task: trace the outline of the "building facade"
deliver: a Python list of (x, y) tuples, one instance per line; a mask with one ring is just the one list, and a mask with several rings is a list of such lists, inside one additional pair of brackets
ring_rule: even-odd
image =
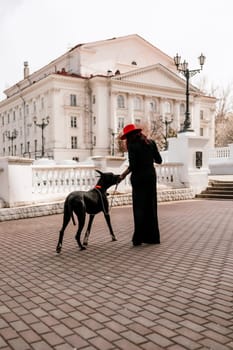
[[(152, 45), (141, 37), (135, 34), (118, 38), (78, 45), (39, 70), (30, 74), (28, 63), (24, 62), (24, 72), (23, 79), (4, 91), (6, 98), (0, 102), (0, 123), (1, 127), (0, 146), (0, 156), (14, 155), (35, 158), (43, 156), (59, 160), (73, 159), (82, 161), (91, 156), (117, 154), (117, 147), (115, 143), (115, 137), (126, 123), (146, 124), (151, 128), (159, 117), (165, 120), (172, 120), (172, 128), (178, 131), (183, 127), (185, 108), (185, 90), (186, 82), (177, 72), (173, 59)], [(190, 84), (190, 107), (192, 126), (196, 135), (209, 138), (209, 146), (214, 147), (214, 125), (215, 99), (205, 95), (195, 87)]]

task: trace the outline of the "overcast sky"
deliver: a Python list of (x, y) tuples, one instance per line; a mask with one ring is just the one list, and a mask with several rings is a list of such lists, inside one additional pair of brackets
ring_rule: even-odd
[(23, 78), (23, 62), (28, 60), (31, 73), (63, 54), (70, 48), (78, 44), (132, 34), (137, 34), (172, 57), (178, 53), (189, 62), (189, 68), (199, 68), (197, 57), (203, 52), (206, 57), (206, 63), (201, 74), (211, 84), (225, 86), (233, 83), (233, 0), (136, 0), (5, 0), (0, 0), (0, 99), (4, 98), (3, 91)]

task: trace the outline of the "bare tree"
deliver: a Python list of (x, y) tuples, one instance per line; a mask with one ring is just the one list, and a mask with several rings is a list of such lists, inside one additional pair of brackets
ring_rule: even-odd
[(216, 111), (215, 124), (215, 147), (222, 147), (226, 146), (233, 141), (233, 92), (232, 94), (233, 88), (232, 84), (229, 84), (226, 88), (222, 88), (218, 90), (217, 95)]
[(215, 124), (215, 147), (223, 147), (228, 145), (228, 144), (233, 142), (233, 83), (229, 83), (226, 87), (217, 86), (213, 84), (208, 88), (206, 87), (208, 82), (206, 78), (201, 78), (198, 83), (198, 86), (201, 91), (207, 95), (216, 97), (217, 101), (216, 103)]

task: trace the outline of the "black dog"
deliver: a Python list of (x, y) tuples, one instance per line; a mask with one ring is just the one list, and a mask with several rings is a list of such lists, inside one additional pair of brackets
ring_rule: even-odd
[(65, 200), (64, 207), (63, 224), (60, 233), (58, 243), (55, 251), (59, 254), (62, 248), (62, 243), (65, 229), (67, 226), (71, 217), (74, 225), (76, 224), (74, 219), (73, 212), (77, 215), (78, 221), (79, 226), (75, 238), (81, 250), (86, 249), (81, 243), (80, 239), (82, 230), (84, 226), (85, 222), (86, 213), (90, 214), (89, 215), (89, 220), (87, 229), (85, 235), (83, 244), (87, 246), (93, 220), (96, 214), (102, 211), (104, 215), (109, 228), (112, 239), (112, 242), (116, 240), (111, 224), (109, 212), (109, 205), (106, 192), (108, 188), (119, 183), (120, 181), (120, 175), (115, 175), (110, 172), (106, 173), (96, 170), (100, 175), (100, 177), (95, 187), (88, 191), (74, 191), (69, 194)]

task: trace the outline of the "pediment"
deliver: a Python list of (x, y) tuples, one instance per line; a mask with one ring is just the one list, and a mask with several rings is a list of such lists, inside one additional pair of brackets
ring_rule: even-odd
[[(136, 69), (136, 70), (114, 76), (112, 80), (119, 80), (127, 82), (133, 82), (141, 84), (150, 85), (155, 85), (153, 86), (168, 88), (173, 89), (177, 89), (177, 90), (185, 88), (186, 82), (183, 78), (173, 72), (160, 64), (157, 64), (152, 66), (140, 69)], [(193, 91), (199, 90), (190, 84), (190, 90)]]

